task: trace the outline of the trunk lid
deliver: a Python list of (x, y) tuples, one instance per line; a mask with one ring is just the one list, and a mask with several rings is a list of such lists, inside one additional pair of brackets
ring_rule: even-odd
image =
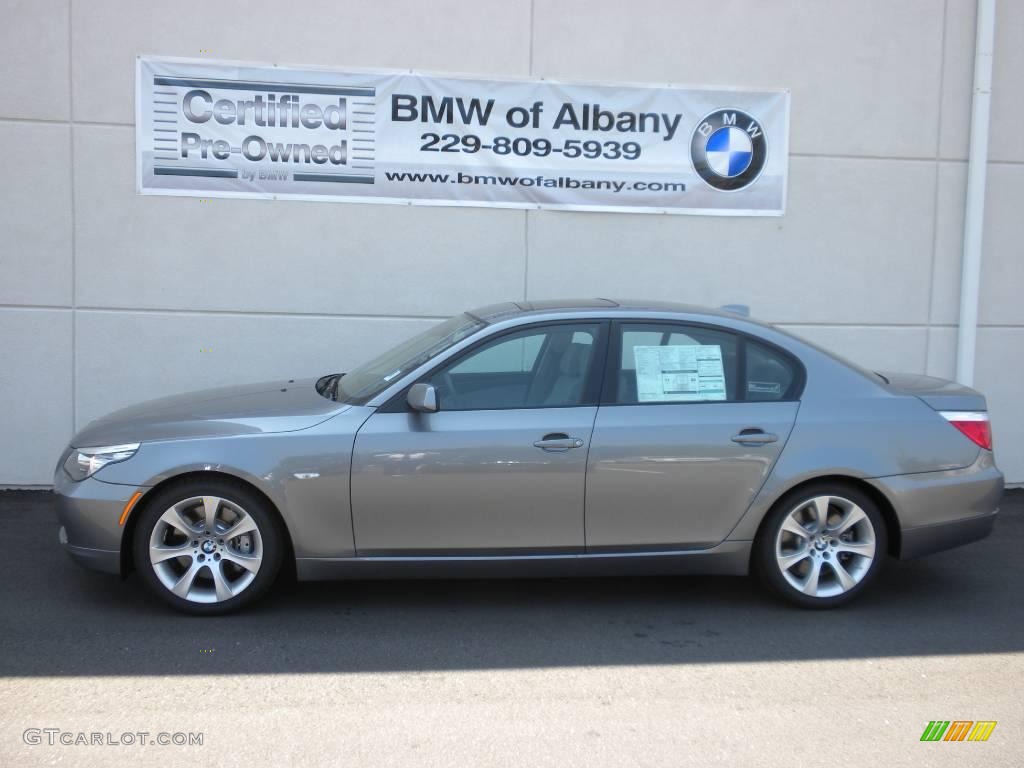
[(973, 389), (949, 380), (917, 374), (882, 372), (878, 373), (888, 380), (887, 388), (896, 393), (914, 395), (937, 411), (988, 411), (984, 395)]

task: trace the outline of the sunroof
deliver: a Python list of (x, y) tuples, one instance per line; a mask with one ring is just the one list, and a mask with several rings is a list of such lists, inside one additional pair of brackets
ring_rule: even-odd
[(569, 309), (596, 309), (614, 307), (619, 306), (616, 302), (606, 299), (597, 298), (593, 299), (553, 299), (522, 302), (516, 302), (523, 311)]

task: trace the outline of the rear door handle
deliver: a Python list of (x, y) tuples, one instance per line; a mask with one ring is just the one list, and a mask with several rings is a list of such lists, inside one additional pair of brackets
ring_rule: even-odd
[(536, 447), (549, 452), (562, 452), (583, 446), (583, 440), (575, 437), (571, 437), (563, 433), (550, 433), (532, 444)]
[(739, 434), (732, 436), (731, 441), (745, 445), (764, 445), (778, 441), (778, 436), (771, 433), (767, 433), (759, 429), (751, 428), (742, 430)]

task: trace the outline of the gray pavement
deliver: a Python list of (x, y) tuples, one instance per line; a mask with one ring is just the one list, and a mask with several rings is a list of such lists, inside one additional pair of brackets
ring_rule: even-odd
[[(749, 579), (688, 577), (576, 580), (348, 582), (280, 586), (264, 603), (238, 616), (204, 619), (176, 615), (149, 597), (136, 577), (125, 581), (80, 570), (59, 550), (51, 496), (45, 492), (0, 491), (0, 765), (376, 765), (419, 766), (535, 765), (768, 766), (774, 765), (1015, 766), (1024, 765), (1024, 491), (1008, 491), (994, 535), (982, 542), (910, 563), (890, 562), (872, 592), (844, 610), (820, 613), (802, 612), (773, 601)], [(149, 732), (203, 732), (203, 746), (117, 745), (25, 744), (26, 728), (57, 728), (67, 732)], [(987, 743), (920, 743), (919, 738), (929, 719), (997, 720), (998, 725)]]

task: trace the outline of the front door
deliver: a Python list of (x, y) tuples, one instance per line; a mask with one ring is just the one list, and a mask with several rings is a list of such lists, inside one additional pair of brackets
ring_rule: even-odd
[(485, 340), (424, 378), (437, 389), (439, 409), (436, 413), (418, 413), (405, 406), (404, 394), (369, 418), (355, 438), (351, 493), (356, 548), (359, 555), (450, 556), (581, 552), (584, 548), (584, 501), (587, 455), (597, 409), (605, 339), (603, 322), (563, 322), (528, 327)]

